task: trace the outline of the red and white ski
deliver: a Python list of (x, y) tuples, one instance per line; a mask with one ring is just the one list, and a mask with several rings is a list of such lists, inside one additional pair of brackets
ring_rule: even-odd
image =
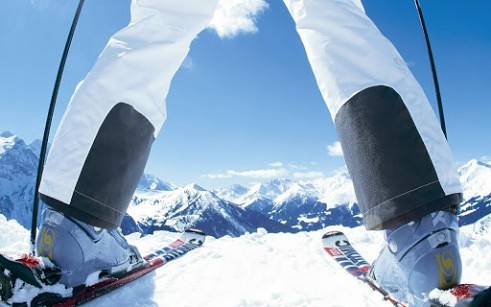
[[(85, 303), (131, 282), (177, 258), (202, 245), (206, 236), (201, 230), (189, 229), (182, 233), (180, 237), (173, 242), (147, 255), (143, 264), (127, 272), (104, 277), (89, 286), (83, 285), (68, 289), (54, 282), (59, 271), (56, 267), (47, 266), (44, 259), (26, 255), (18, 259), (12, 259), (0, 254), (0, 297), (2, 301), (10, 305), (27, 306), (75, 306)], [(25, 301), (26, 295), (17, 296), (18, 291), (36, 293), (30, 301)]]
[[(362, 282), (366, 284), (375, 291), (381, 294), (383, 299), (399, 307), (406, 307), (410, 305), (398, 301), (379, 285), (367, 277), (367, 274), (370, 269), (370, 265), (350, 243), (345, 234), (339, 231), (331, 231), (324, 234), (322, 239), (324, 250), (347, 272)], [(428, 306), (437, 307), (491, 307), (491, 288), (488, 286), (481, 286), (473, 284), (462, 284), (447, 290), (440, 290), (436, 289), (430, 292), (429, 297)]]
[(368, 279), (366, 275), (370, 268), (370, 264), (366, 261), (350, 243), (346, 236), (341, 231), (331, 231), (324, 234), (322, 238), (324, 249), (344, 270), (362, 282), (366, 284), (375, 291), (381, 294), (385, 301), (391, 302), (394, 306), (403, 307), (408, 306), (400, 302), (399, 302), (386, 291), (369, 279)]

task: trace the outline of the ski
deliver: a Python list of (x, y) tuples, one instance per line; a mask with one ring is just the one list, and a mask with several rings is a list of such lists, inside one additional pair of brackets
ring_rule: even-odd
[(82, 285), (72, 288), (68, 288), (56, 282), (59, 278), (60, 271), (45, 258), (25, 255), (19, 259), (14, 259), (0, 254), (0, 297), (3, 302), (15, 306), (76, 306), (90, 301), (102, 295), (112, 291), (137, 279), (155, 270), (169, 262), (178, 258), (202, 245), (206, 236), (204, 232), (194, 229), (189, 229), (184, 232), (173, 242), (145, 256), (143, 264), (124, 273), (119, 273), (109, 276), (98, 277), (91, 285)]
[(382, 295), (383, 299), (398, 307), (407, 307), (407, 305), (398, 301), (387, 292), (374, 282), (367, 278), (367, 273), (370, 269), (370, 265), (357, 251), (350, 243), (346, 236), (341, 231), (329, 231), (322, 236), (322, 240), (324, 249), (343, 269), (351, 275), (367, 285), (372, 289)]
[[(351, 275), (367, 285), (376, 292), (380, 293), (383, 299), (399, 307), (408, 307), (409, 305), (394, 298), (378, 284), (367, 277), (367, 274), (370, 269), (370, 265), (351, 244), (343, 232), (337, 231), (329, 231), (322, 236), (322, 240), (324, 249), (343, 269)], [(442, 290), (436, 289), (430, 292), (428, 305), (434, 307), (466, 307), (491, 306), (491, 287), (475, 285), (476, 284), (461, 284), (447, 290)]]

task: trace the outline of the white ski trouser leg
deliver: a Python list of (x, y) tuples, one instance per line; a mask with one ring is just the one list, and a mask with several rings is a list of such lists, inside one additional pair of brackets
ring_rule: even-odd
[[(150, 146), (166, 118), (166, 106), (165, 101), (172, 78), (187, 55), (191, 42), (210, 22), (218, 0), (133, 0), (131, 6), (131, 20), (128, 26), (113, 35), (92, 69), (83, 81), (78, 85), (55, 135), (43, 174), (40, 193), (49, 204), (88, 223), (98, 224), (102, 227), (118, 227), (146, 162)], [(103, 221), (92, 221), (91, 216), (97, 216)], [(136, 148), (124, 153), (125, 147)], [(112, 174), (102, 174), (114, 170), (119, 172)], [(90, 155), (98, 153), (98, 157), (91, 159)], [(121, 158), (118, 165), (110, 165)], [(126, 194), (121, 196), (110, 196), (110, 194)], [(99, 174), (105, 177), (98, 180)]]
[(384, 228), (405, 222), (427, 212), (419, 206), (423, 205), (431, 212), (460, 202), (461, 190), (459, 179), (453, 163), (449, 147), (424, 92), (393, 45), (384, 37), (365, 13), (360, 0), (283, 0), (295, 22), (322, 95), (330, 111), (338, 132), (349, 171), (354, 183), (356, 195), (363, 212), (366, 227), (370, 229)]

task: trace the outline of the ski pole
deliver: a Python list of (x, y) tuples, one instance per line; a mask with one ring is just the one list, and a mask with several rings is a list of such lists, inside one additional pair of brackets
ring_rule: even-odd
[(439, 85), (433, 56), (429, 38), (427, 30), (419, 0), (414, 0), (417, 10), (420, 21), (423, 31), (426, 42), (427, 49), (431, 67), (436, 96), (438, 107), (441, 127), (446, 139), (447, 137), (446, 128), (442, 102)]
[(31, 254), (35, 255), (35, 242), (36, 238), (37, 222), (39, 203), (39, 198), (38, 191), (40, 184), (46, 155), (47, 147), (52, 120), (57, 98), (65, 64), (71, 43), (78, 21), (84, 2), (84, 0), (80, 0), (68, 35), (58, 70), (53, 90), (50, 104), (45, 125), (41, 148), (39, 158), (34, 196), (32, 217), (31, 230)]

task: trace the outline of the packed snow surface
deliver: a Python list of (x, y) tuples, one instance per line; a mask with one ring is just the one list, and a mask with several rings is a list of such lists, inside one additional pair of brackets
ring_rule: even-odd
[[(233, 238), (226, 236), (219, 239), (208, 237), (203, 246), (126, 286), (91, 302), (85, 306), (267, 306), (392, 306), (382, 300), (380, 296), (342, 270), (322, 249), (321, 236), (325, 231), (339, 229), (345, 232), (352, 242), (369, 261), (374, 261), (383, 243), (382, 232), (366, 232), (363, 227), (353, 228), (346, 228), (335, 226), (323, 230), (310, 232), (270, 234), (261, 229), (256, 232)], [(473, 225), (461, 228), (461, 251), (464, 267), (463, 282), (483, 284), (491, 284), (491, 238), (488, 230), (476, 232)], [(0, 214), (0, 250), (4, 252), (27, 251), (29, 233), (15, 222), (8, 221)], [(144, 255), (155, 248), (176, 239), (177, 233), (159, 231), (140, 239), (136, 233), (127, 237), (130, 243), (137, 245)]]

